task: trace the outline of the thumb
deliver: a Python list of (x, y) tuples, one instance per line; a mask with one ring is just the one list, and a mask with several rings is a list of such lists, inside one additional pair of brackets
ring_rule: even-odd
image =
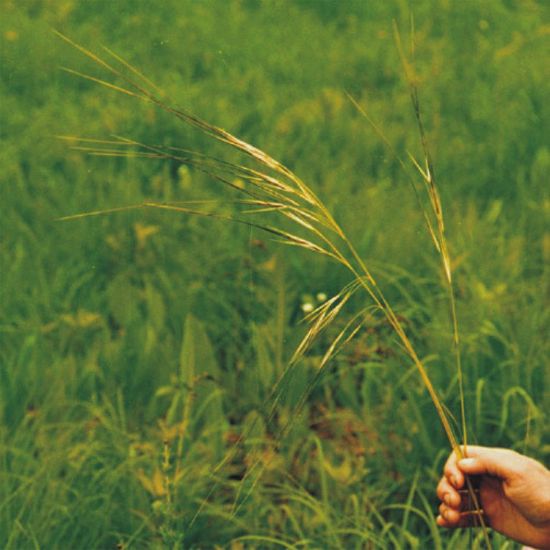
[(485, 474), (497, 477), (503, 480), (507, 480), (519, 474), (525, 458), (513, 451), (506, 449), (479, 447), (472, 446), (468, 448), (468, 457), (462, 459), (457, 462), (458, 466), (463, 473), (473, 475), (480, 475)]

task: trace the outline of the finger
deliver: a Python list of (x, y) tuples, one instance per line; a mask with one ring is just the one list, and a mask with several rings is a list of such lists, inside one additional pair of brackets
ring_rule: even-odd
[(442, 515), (438, 515), (436, 519), (436, 522), (438, 526), (451, 529), (456, 528), (464, 528), (469, 526), (469, 524), (466, 520), (462, 520), (462, 519), (457, 523), (447, 521)]
[(461, 513), (457, 510), (449, 507), (443, 503), (439, 507), (439, 511), (440, 515), (449, 527), (454, 527), (452, 526), (458, 527), (461, 521)]
[(447, 528), (466, 528), (480, 525), (479, 521), (473, 513), (459, 513), (454, 510), (450, 510), (442, 505), (440, 508), (440, 514), (436, 517), (436, 522), (439, 526)]
[(461, 497), (457, 490), (451, 485), (446, 477), (442, 477), (440, 481), (437, 488), (437, 495), (441, 501), (445, 503), (448, 507), (453, 508), (459, 510), (461, 503)]
[(510, 480), (515, 477), (521, 476), (528, 465), (529, 459), (513, 451), (506, 449), (481, 447), (475, 446), (468, 446), (465, 453), (467, 457), (455, 462), (457, 468), (466, 474), (473, 475), (477, 475), (486, 474), (498, 477), (503, 480)]
[(450, 455), (444, 467), (444, 475), (448, 480), (451, 485), (456, 489), (461, 489), (464, 484), (464, 476), (461, 470), (457, 464), (458, 458), (454, 450)]

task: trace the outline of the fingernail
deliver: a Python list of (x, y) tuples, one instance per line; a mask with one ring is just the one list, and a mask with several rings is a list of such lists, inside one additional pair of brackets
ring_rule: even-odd
[(451, 504), (451, 498), (449, 493), (446, 493), (444, 496), (444, 501), (447, 506), (450, 506)]
[(473, 458), (465, 458), (458, 461), (458, 465), (462, 467), (467, 467), (465, 468), (472, 467), (474, 464), (475, 466), (475, 459)]
[(456, 488), (458, 488), (458, 480), (456, 476), (454, 475), (451, 476), (451, 481), (452, 485)]

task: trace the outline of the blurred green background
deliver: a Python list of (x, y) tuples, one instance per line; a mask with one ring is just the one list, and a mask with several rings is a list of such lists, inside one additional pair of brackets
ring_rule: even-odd
[[(406, 83), (393, 37), (393, 19), (407, 41), (411, 8), (414, 15), (420, 98), (439, 181), (455, 272), (464, 360), (468, 424), (473, 441), (511, 447), (548, 461), (550, 454), (547, 421), (550, 400), (546, 387), (548, 347), (547, 268), (550, 255), (548, 181), (550, 170), (548, 53), (550, 24), (548, 4), (541, 1), (488, 0), (484, 2), (329, 0), (154, 1), (1, 0), (0, 179), (1, 188), (0, 545), (4, 548), (471, 548), (478, 544), (476, 534), (442, 533), (435, 524), (435, 486), (448, 447), (428, 396), (385, 323), (375, 320), (331, 364), (298, 415), (297, 406), (331, 337), (322, 337), (289, 382), (271, 423), (265, 400), (305, 330), (302, 311), (339, 291), (349, 281), (342, 269), (305, 251), (286, 249), (258, 231), (217, 221), (142, 210), (61, 223), (55, 219), (70, 214), (137, 203), (230, 196), (201, 174), (172, 162), (88, 157), (55, 138), (56, 134), (104, 138), (114, 135), (225, 155), (218, 144), (159, 110), (61, 71), (62, 66), (101, 76), (97, 67), (51, 32), (55, 29), (97, 52), (104, 44), (135, 65), (182, 107), (265, 150), (292, 169), (319, 194), (354, 241), (409, 331), (450, 411), (458, 413), (458, 393), (452, 357), (446, 293), (420, 211), (397, 162), (348, 98), (349, 93), (365, 107), (401, 156), (420, 150)], [(290, 432), (279, 438), (290, 417), (294, 419)], [(513, 547), (496, 536), (495, 547)]]

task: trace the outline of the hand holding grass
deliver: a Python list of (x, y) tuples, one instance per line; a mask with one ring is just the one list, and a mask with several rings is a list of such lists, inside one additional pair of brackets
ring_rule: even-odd
[(461, 492), (465, 485), (465, 476), (479, 476), (479, 494), (486, 521), (489, 526), (507, 536), (521, 543), (544, 549), (550, 549), (550, 471), (537, 461), (507, 449), (468, 446), (467, 451), (468, 458), (459, 460), (453, 451), (444, 467), (444, 474), (437, 487), (437, 494), (442, 502), (437, 522), (441, 526), (451, 528), (472, 526), (472, 514), (465, 514)]

